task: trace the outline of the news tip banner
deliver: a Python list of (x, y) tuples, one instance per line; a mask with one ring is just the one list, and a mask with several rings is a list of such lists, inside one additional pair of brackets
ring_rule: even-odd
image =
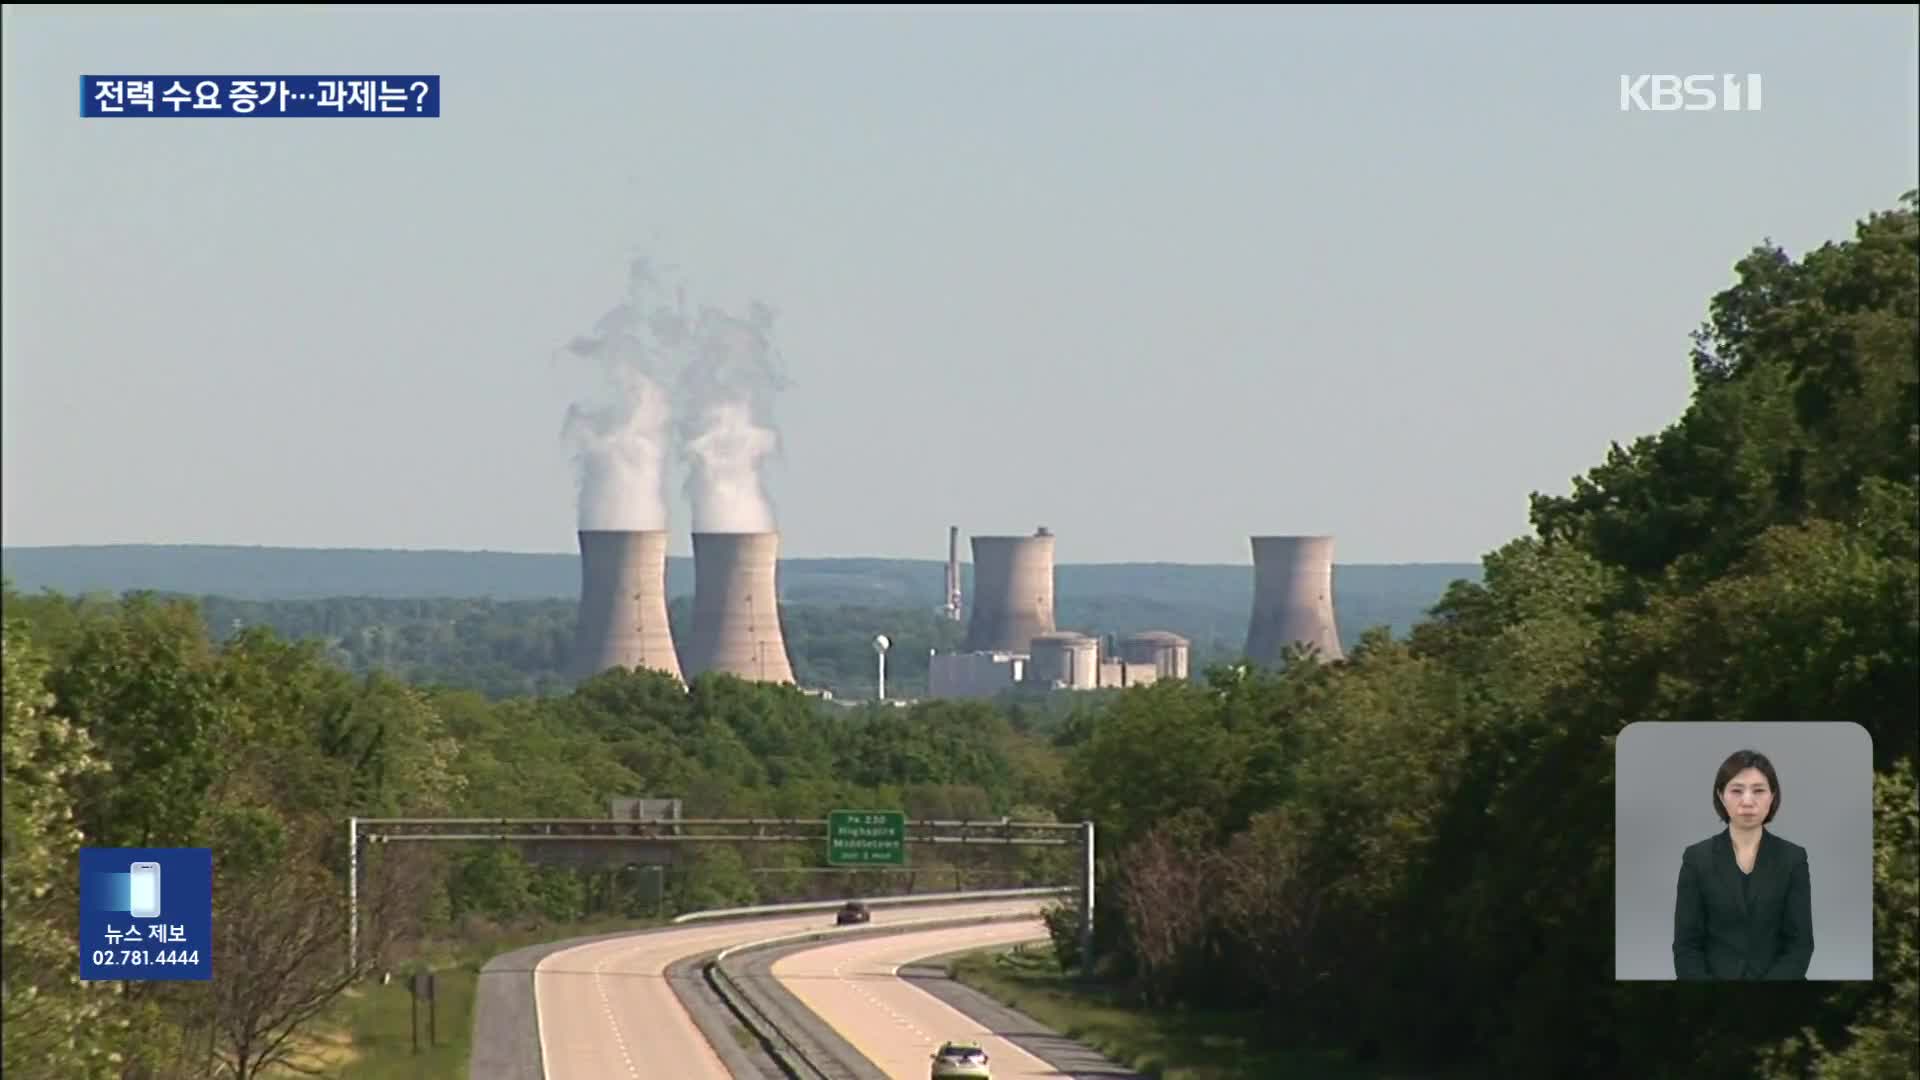
[(212, 979), (212, 855), (208, 848), (81, 848), (80, 853), (80, 976), (81, 980), (174, 981), (204, 981)]
[(356, 117), (435, 118), (440, 117), (440, 77), (436, 75), (394, 76), (231, 76), (83, 75), (80, 82), (82, 118), (167, 117)]

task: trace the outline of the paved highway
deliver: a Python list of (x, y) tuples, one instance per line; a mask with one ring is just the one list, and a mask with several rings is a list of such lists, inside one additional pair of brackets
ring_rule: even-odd
[(987, 1051), (995, 1080), (1060, 1079), (1062, 1073), (940, 1000), (896, 977), (901, 967), (920, 959), (961, 950), (992, 948), (1047, 937), (1045, 924), (1038, 919), (856, 940), (806, 949), (783, 957), (772, 965), (772, 975), (792, 994), (891, 1078), (912, 1080), (929, 1075), (930, 1057), (942, 1042), (952, 1039), (974, 1039)]
[[(701, 925), (578, 946), (553, 953), (538, 964), (533, 981), (546, 1080), (727, 1080), (729, 1072), (683, 1009), (664, 974), (678, 960), (752, 941), (833, 927), (836, 912), (825, 912)], [(1036, 906), (1033, 900), (999, 900), (873, 910), (872, 925), (881, 926), (1030, 911)]]

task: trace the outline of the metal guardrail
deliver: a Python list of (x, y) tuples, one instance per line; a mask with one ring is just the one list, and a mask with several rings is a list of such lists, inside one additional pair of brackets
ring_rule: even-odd
[[(1002, 890), (982, 890), (858, 898), (869, 907), (895, 907), (962, 902), (1019, 899), (1071, 894), (1077, 891), (1076, 885)], [(776, 914), (838, 910), (847, 902), (843, 899), (708, 910), (680, 915), (671, 920), (672, 924)]]
[(820, 1069), (806, 1052), (760, 1006), (722, 966), (717, 958), (705, 965), (704, 973), (709, 985), (724, 1004), (740, 1018), (750, 1034), (759, 1040), (777, 1065), (793, 1080), (836, 1080), (832, 1075)]
[[(348, 907), (349, 912), (348, 971), (359, 962), (359, 898), (363, 844), (447, 842), (650, 844), (668, 842), (684, 844), (733, 843), (761, 844), (818, 843), (831, 840), (832, 819), (764, 818), (677, 818), (660, 821), (639, 821), (611, 818), (363, 818), (351, 815), (347, 820), (349, 856)], [(906, 819), (903, 843), (1059, 847), (1079, 846), (1083, 859), (1079, 886), (1082, 957), (1092, 957), (1095, 890), (1094, 823), (1016, 822), (1004, 817), (997, 820)], [(1014, 898), (1076, 891), (1050, 888), (1037, 890), (987, 890), (903, 897), (867, 897), (867, 903), (889, 906), (972, 898)], [(824, 901), (700, 913), (675, 919), (675, 923), (765, 914), (827, 910), (840, 902)], [(960, 835), (939, 835), (957, 829)]]
[[(559, 825), (630, 826), (640, 825), (664, 828), (703, 826), (818, 826), (825, 829), (825, 820), (819, 818), (764, 817), (730, 818), (681, 818), (652, 820), (599, 817), (577, 818), (525, 818), (493, 817), (401, 818), (357, 817), (360, 824), (368, 826), (415, 825), (420, 826), (458, 825), (545, 826)], [(946, 828), (1078, 831), (1083, 825), (1072, 822), (1033, 822), (995, 818), (991, 819), (908, 819), (907, 825)]]
[[(705, 964), (704, 974), (710, 986), (762, 1045), (790, 1080), (848, 1080), (849, 1075), (831, 1053), (823, 1049), (810, 1050), (770, 1013), (753, 991), (726, 969), (726, 962), (737, 954), (841, 937), (857, 937), (912, 928), (933, 929), (982, 922), (1009, 921), (1026, 917), (1006, 914), (991, 916), (948, 916), (887, 925), (813, 930), (734, 945), (721, 951)], [(1018, 890), (1024, 894), (1046, 894), (1073, 890), (1069, 888)]]
[[(723, 817), (650, 821), (577, 817), (348, 817), (348, 971), (359, 965), (359, 892), (362, 846), (440, 842), (511, 844), (600, 842), (604, 844), (817, 844), (828, 839), (832, 820), (781, 817)], [(995, 822), (942, 819), (907, 820), (904, 844), (958, 844), (964, 846), (1079, 847), (1083, 861), (1079, 891), (1081, 915), (1081, 955), (1092, 958), (1092, 920), (1094, 916), (1094, 824), (1090, 821), (1013, 821), (1004, 817)], [(1076, 892), (1065, 887), (1040, 890), (985, 890), (902, 897), (866, 897), (868, 903), (891, 907), (908, 903), (936, 903), (945, 899), (1004, 899)], [(796, 911), (826, 911), (844, 901), (807, 901), (803, 903), (713, 911), (674, 919), (676, 924), (697, 919), (729, 919)], [(958, 830), (958, 836), (940, 836), (948, 830)]]

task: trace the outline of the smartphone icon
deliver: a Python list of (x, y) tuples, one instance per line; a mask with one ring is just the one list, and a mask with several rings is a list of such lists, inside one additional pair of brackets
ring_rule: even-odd
[(136, 918), (154, 918), (159, 916), (161, 911), (161, 868), (157, 862), (133, 862), (130, 867), (130, 914)]

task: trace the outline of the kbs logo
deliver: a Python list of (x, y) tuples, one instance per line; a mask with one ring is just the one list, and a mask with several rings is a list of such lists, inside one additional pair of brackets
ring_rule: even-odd
[(1620, 75), (1620, 111), (1762, 111), (1762, 77), (1756, 73), (1742, 76), (1732, 75)]

